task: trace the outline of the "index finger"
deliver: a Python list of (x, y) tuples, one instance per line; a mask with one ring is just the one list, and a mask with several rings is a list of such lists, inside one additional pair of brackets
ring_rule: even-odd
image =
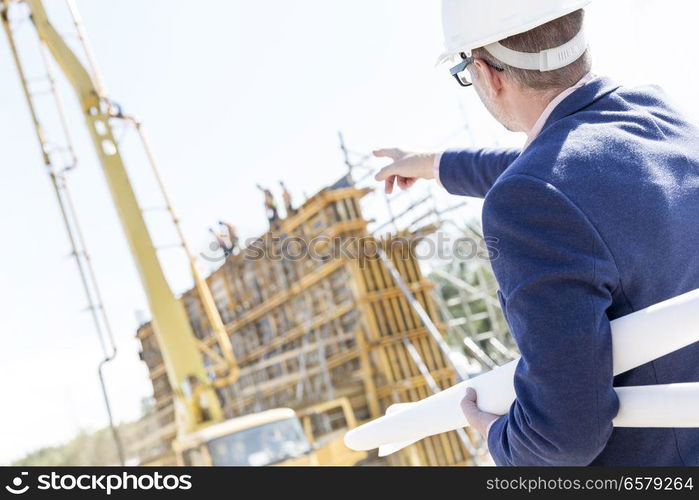
[(385, 148), (372, 151), (375, 157), (387, 157), (395, 160), (401, 153), (399, 149), (395, 148)]

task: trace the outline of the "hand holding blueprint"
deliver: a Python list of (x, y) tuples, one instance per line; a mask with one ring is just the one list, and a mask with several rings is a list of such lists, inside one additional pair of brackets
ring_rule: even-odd
[[(481, 410), (499, 415), (506, 414), (515, 399), (513, 377), (518, 360), (516, 360), (491, 371), (463, 382), (418, 402), (391, 406), (384, 416), (349, 431), (345, 437), (345, 444), (353, 450), (368, 450), (381, 447), (381, 455), (389, 454), (426, 437), (464, 427), (469, 425), (459, 405), (469, 386), (478, 392), (478, 405)], [(611, 321), (613, 352), (614, 374), (617, 375), (699, 341), (699, 289)], [(636, 387), (616, 387), (620, 402), (620, 410), (613, 424), (619, 427), (699, 427), (699, 383), (691, 383)]]

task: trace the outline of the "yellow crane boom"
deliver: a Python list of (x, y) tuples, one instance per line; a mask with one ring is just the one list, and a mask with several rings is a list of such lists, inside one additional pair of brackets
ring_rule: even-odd
[[(152, 315), (157, 339), (162, 351), (168, 378), (176, 396), (176, 417), (179, 434), (186, 433), (211, 423), (223, 421), (223, 414), (218, 397), (204, 367), (194, 334), (183, 306), (169, 287), (123, 162), (109, 120), (117, 115), (103, 92), (101, 83), (96, 75), (89, 72), (50, 22), (41, 0), (25, 0), (31, 12), (31, 17), (40, 40), (48, 49), (76, 93), (94, 146), (100, 162), (146, 294)], [(203, 306), (221, 346), (228, 366), (228, 380), (237, 378), (237, 368), (228, 337), (208, 287), (198, 272), (169, 201), (166, 196), (167, 204), (189, 257), (194, 278)], [(3, 0), (6, 13), (13, 0)], [(151, 164), (152, 156), (144, 139)]]

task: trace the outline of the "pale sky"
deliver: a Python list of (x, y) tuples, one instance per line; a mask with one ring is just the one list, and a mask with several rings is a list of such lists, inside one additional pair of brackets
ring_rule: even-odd
[[(275, 0), (248, 2), (233, 0), (120, 0), (77, 0), (110, 96), (144, 122), (191, 244), (201, 251), (209, 244), (208, 227), (225, 218), (239, 226), (244, 237), (255, 236), (267, 227), (256, 182), (277, 189), (277, 180), (284, 179), (298, 200), (345, 173), (335, 134), (341, 129), (351, 150), (365, 151), (389, 145), (424, 150), (448, 146), (523, 144), (523, 136), (506, 133), (482, 109), (472, 89), (459, 88), (444, 69), (433, 67), (441, 48), (440, 2), (420, 0)], [(0, 35), (0, 138), (4, 175), (0, 187), (0, 227), (4, 235), (0, 265), (0, 332), (0, 376), (4, 405), (0, 417), (0, 463), (8, 462), (35, 448), (67, 440), (82, 428), (96, 428), (107, 424), (96, 375), (100, 353), (77, 274), (50, 185), (42, 167), (39, 150), (5, 37)], [(595, 73), (608, 74), (624, 84), (660, 84), (686, 113), (699, 120), (699, 69), (683, 47), (693, 47), (698, 3), (678, 0), (598, 0), (587, 10)], [(61, 82), (81, 163), (70, 180), (108, 310), (116, 331), (119, 357), (106, 373), (117, 419), (121, 421), (138, 417), (141, 398), (152, 392), (145, 367), (138, 359), (135, 311), (148, 309), (101, 172), (69, 87)], [(126, 135), (123, 151), (143, 207), (160, 205), (133, 133)], [(178, 250), (161, 252), (174, 291), (179, 294), (191, 286), (188, 271)], [(157, 244), (167, 246), (175, 241), (163, 214), (148, 213)], [(71, 32), (62, 0), (44, 0), (62, 32)], [(25, 25), (22, 37), (31, 42), (31, 26)]]

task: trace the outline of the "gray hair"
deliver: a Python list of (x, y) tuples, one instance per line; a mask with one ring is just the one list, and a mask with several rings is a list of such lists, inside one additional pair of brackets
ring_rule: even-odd
[[(517, 82), (524, 88), (545, 92), (554, 91), (561, 91), (576, 84), (591, 68), (591, 59), (589, 49), (573, 63), (557, 70), (542, 72), (535, 70), (525, 70), (507, 65), (490, 54), (484, 47), (472, 50), (472, 56), (486, 61), (496, 66), (504, 68), (504, 75), (508, 78)], [(536, 53), (548, 49), (560, 46), (574, 38), (583, 27), (584, 21), (584, 10), (580, 9), (560, 18), (554, 20), (526, 32), (512, 36), (500, 41), (505, 47), (522, 52)]]

